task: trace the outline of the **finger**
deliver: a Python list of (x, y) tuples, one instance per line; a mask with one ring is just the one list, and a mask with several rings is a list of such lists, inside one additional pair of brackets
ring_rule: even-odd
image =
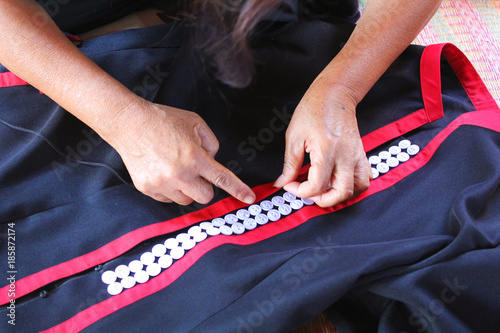
[(222, 189), (239, 200), (248, 204), (252, 204), (256, 199), (255, 195), (251, 189), (239, 179), (236, 175), (207, 155), (205, 159), (206, 166), (200, 169), (200, 175), (209, 182)]
[(337, 165), (334, 171), (331, 184), (331, 189), (320, 195), (316, 196), (312, 198), (319, 206), (324, 207), (330, 207), (349, 199), (353, 197), (354, 193), (354, 168), (348, 165)]
[(371, 171), (371, 167), (369, 163), (366, 158), (365, 158), (358, 162), (354, 171), (354, 195), (356, 196), (360, 194), (368, 189), (370, 184), (370, 181), (373, 180), (373, 175)]
[(167, 197), (161, 194), (156, 193), (152, 195), (148, 195), (152, 198), (157, 201), (167, 203), (172, 203), (173, 201)]
[(303, 163), (305, 153), (305, 149), (303, 141), (299, 141), (292, 138), (287, 138), (286, 143), (284, 159), (284, 163), (282, 175), (276, 180), (274, 186), (280, 188), (289, 183), (297, 178)]
[(204, 179), (200, 177), (196, 177), (184, 188), (182, 190), (183, 193), (197, 202), (201, 204), (205, 204), (209, 203), (212, 199), (214, 195), (213, 189), (211, 184)]
[(168, 198), (169, 198), (174, 202), (180, 205), (186, 206), (187, 205), (191, 204), (193, 201), (193, 199), (188, 196), (181, 191), (179, 190), (173, 190), (167, 194)]
[(201, 144), (200, 144), (203, 149), (207, 151), (208, 155), (212, 158), (214, 158), (219, 149), (219, 143), (216, 137), (209, 127), (205, 123), (205, 126), (200, 126), (199, 131), (198, 129), (198, 134), (201, 140)]
[(308, 175), (308, 180), (299, 185), (296, 195), (302, 197), (311, 197), (319, 195), (326, 192), (329, 186), (334, 166), (333, 154), (327, 152), (323, 153), (318, 149), (316, 149), (311, 151), (310, 155), (311, 161), (311, 166)]

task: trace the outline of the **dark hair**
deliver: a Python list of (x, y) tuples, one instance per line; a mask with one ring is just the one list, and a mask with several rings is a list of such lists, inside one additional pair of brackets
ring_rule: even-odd
[(190, 11), (196, 18), (193, 23), (195, 46), (207, 56), (213, 63), (216, 69), (216, 76), (219, 81), (236, 88), (242, 88), (247, 86), (251, 83), (255, 70), (249, 39), (253, 30), (263, 17), (280, 4), (282, 0), (192, 0)]

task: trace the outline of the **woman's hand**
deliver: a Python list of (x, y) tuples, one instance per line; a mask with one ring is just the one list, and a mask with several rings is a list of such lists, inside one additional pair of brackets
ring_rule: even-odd
[(134, 105), (133, 109), (118, 120), (121, 124), (122, 132), (117, 136), (113, 137), (112, 144), (121, 156), (137, 189), (143, 193), (159, 201), (166, 202), (175, 202), (182, 205), (190, 204), (194, 201), (204, 204), (208, 203), (214, 196), (212, 184), (224, 190), (241, 201), (250, 204), (254, 202), (255, 196), (251, 189), (240, 180), (230, 171), (214, 160), (219, 147), (216, 137), (201, 117), (195, 113), (175, 108), (143, 101), (139, 106)]
[[(300, 197), (311, 197), (319, 206), (326, 207), (331, 206), (344, 201), (366, 190), (372, 178), (371, 168), (365, 154), (357, 125), (355, 111), (356, 103), (345, 90), (336, 88), (324, 77), (319, 76), (313, 83), (304, 96), (295, 111), (286, 133), (286, 147), (283, 174), (277, 181), (275, 186), (282, 187)], [(303, 162), (305, 152), (310, 154), (311, 165), (307, 180), (301, 183), (295, 181)]]

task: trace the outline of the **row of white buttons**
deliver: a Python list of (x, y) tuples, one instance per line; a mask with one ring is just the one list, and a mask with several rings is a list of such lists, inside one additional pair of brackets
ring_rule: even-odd
[(169, 238), (163, 243), (154, 245), (151, 251), (143, 253), (138, 260), (133, 260), (128, 265), (120, 265), (113, 271), (105, 271), (101, 276), (102, 282), (108, 285), (107, 290), (110, 295), (117, 295), (125, 289), (131, 288), (138, 283), (145, 283), (152, 277), (157, 276), (162, 270), (171, 266), (174, 261), (181, 258), (198, 243), (204, 241), (208, 236), (225, 235), (239, 235), (247, 231), (255, 229), (258, 225), (265, 225), (270, 221), (274, 222), (287, 215), (291, 214), (293, 210), (299, 210), (305, 205), (311, 205), (315, 203), (310, 199), (297, 197), (291, 193), (286, 192), (281, 196), (277, 195), (272, 198), (250, 206), (246, 209), (240, 209), (235, 214), (231, 213), (214, 219), (210, 222), (202, 222), (189, 228), (187, 233), (180, 233), (174, 238)]
[(408, 140), (405, 139), (399, 142), (397, 146), (392, 146), (386, 151), (381, 151), (378, 155), (374, 155), (369, 157), (369, 161), (372, 166), (372, 171), (373, 179), (379, 178), (380, 174), (384, 174), (388, 172), (391, 168), (395, 168), (401, 163), (407, 162), (411, 156), (417, 155), (420, 150), (419, 146), (413, 144)]

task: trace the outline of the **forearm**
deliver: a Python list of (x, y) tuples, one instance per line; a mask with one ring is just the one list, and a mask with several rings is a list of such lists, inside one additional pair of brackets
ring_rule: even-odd
[(0, 62), (11, 71), (47, 95), (64, 108), (91, 127), (107, 140), (111, 140), (118, 129), (118, 120), (138, 99), (135, 95), (104, 71), (87, 57), (66, 38), (50, 18), (36, 2), (31, 0), (2, 0), (0, 6)]
[(331, 87), (336, 91), (348, 94), (355, 106), (366, 94), (392, 63), (414, 39), (432, 17), (438, 8), (441, 0), (420, 0), (416, 1), (400, 0), (369, 0), (362, 16), (350, 38), (342, 50), (319, 76), (329, 80)]

